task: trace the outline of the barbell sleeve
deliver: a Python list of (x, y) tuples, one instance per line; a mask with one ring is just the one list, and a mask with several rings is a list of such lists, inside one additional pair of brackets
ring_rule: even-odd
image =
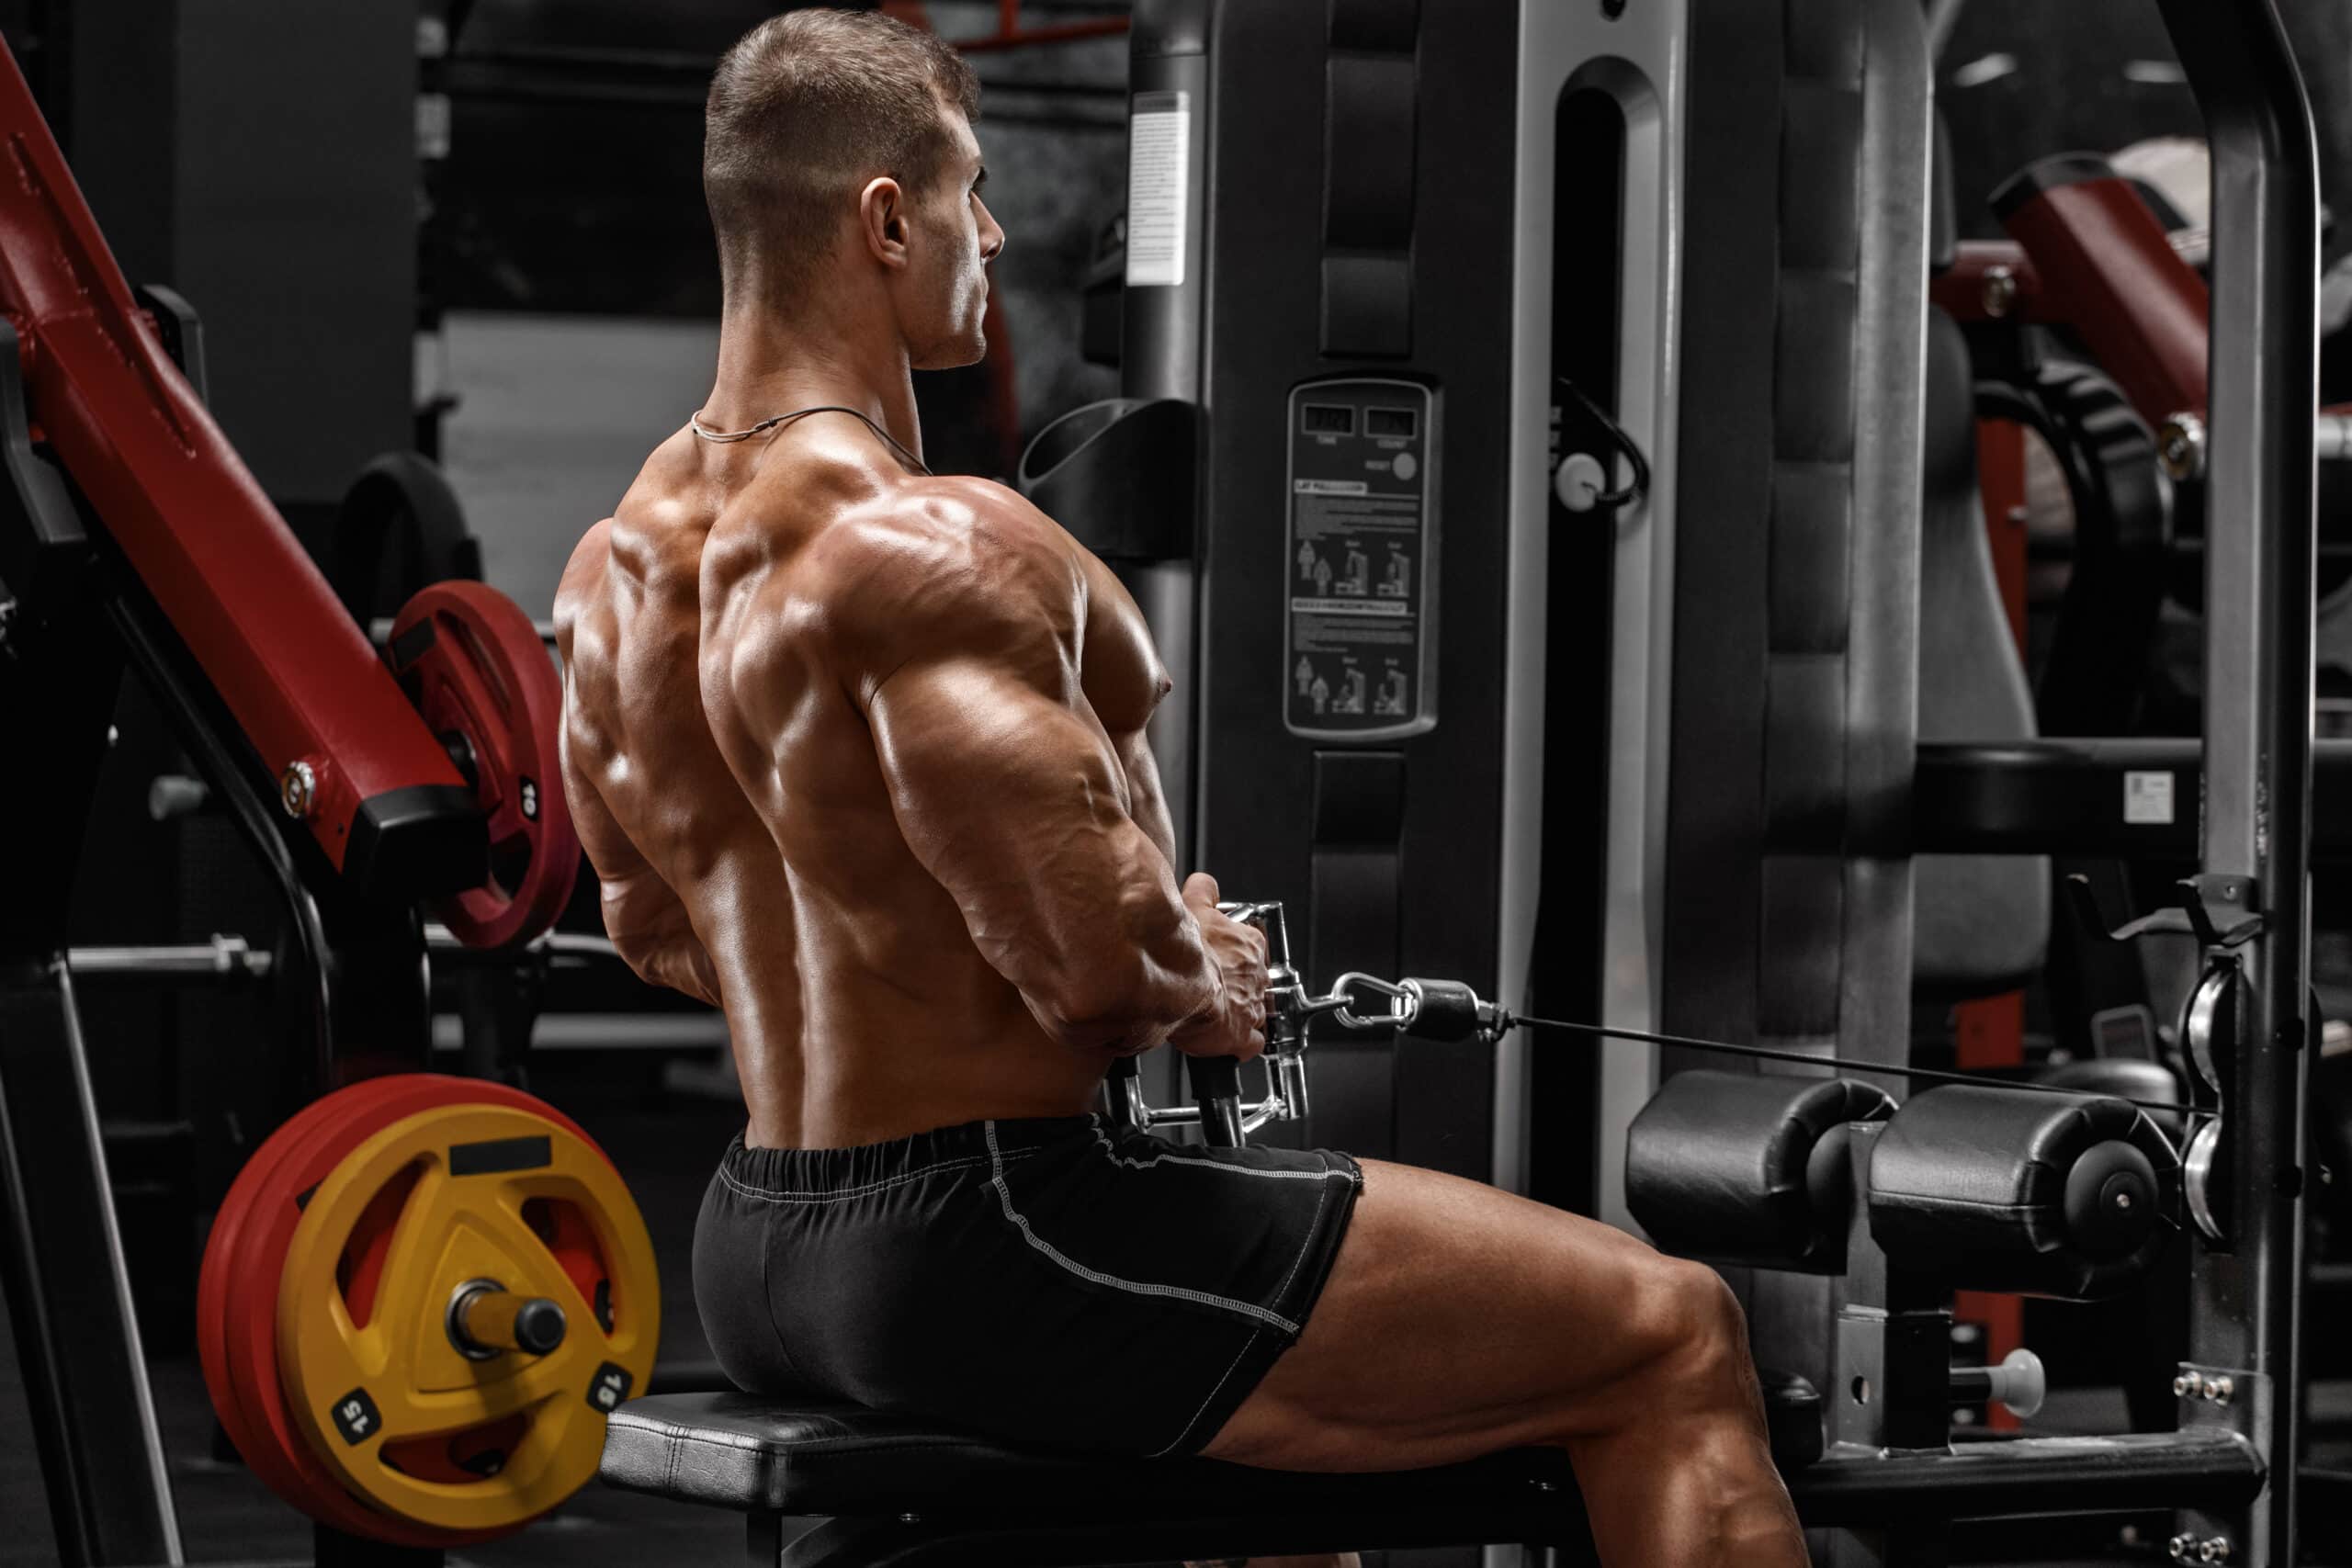
[(504, 1350), (537, 1356), (548, 1355), (562, 1345), (569, 1325), (560, 1304), (551, 1299), (486, 1287), (475, 1287), (463, 1292), (450, 1314), (450, 1333), (461, 1352), (475, 1356)]

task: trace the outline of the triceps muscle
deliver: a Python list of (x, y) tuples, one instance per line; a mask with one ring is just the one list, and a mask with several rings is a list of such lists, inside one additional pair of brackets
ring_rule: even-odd
[(1042, 1022), (1058, 1033), (1115, 1045), (1136, 1045), (1207, 1006), (1215, 987), (1196, 928), (1178, 892), (1166, 851), (1136, 820), (1126, 773), (1102, 727), (1070, 682), (990, 659), (958, 657), (904, 666), (873, 694), (868, 713), (898, 820), (910, 850), (956, 901), (981, 954), (1022, 993)]

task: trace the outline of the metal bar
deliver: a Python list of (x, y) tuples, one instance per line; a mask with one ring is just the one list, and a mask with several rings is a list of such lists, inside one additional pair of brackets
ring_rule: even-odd
[[(2189, 859), (2197, 855), (2202, 764), (2200, 742), (2193, 739), (2057, 739), (2026, 741), (1923, 743), (1917, 748), (1912, 846), (1917, 853), (2050, 854)], [(2312, 747), (2313, 829), (2309, 852), (2316, 861), (2352, 857), (2352, 740), (2330, 739)]]
[(2252, 1443), (2226, 1430), (2202, 1428), (2173, 1433), (2103, 1438), (2058, 1438), (1974, 1443), (1951, 1450), (1833, 1452), (1786, 1478), (1801, 1517), (1808, 1527), (1932, 1523), (1957, 1519), (2243, 1505), (2261, 1492), (2267, 1467)]
[(5, 1247), (0, 1252), (22, 1372), (60, 1556), (69, 1565), (183, 1561), (168, 1478), (130, 1291), (85, 1054), (68, 980), (62, 966), (14, 961), (0, 988), (0, 1193), (6, 1201)]
[(267, 978), (274, 956), (266, 951), (255, 951), (241, 937), (216, 934), (208, 944), (79, 947), (67, 953), (68, 971), (78, 980), (97, 977), (132, 981), (146, 980), (175, 984), (208, 981), (233, 984)]
[(329, 976), (334, 968), (320, 903), (306, 885), (273, 783), (254, 764), (249, 751), (230, 739), (237, 733), (189, 654), (135, 582), (116, 581), (106, 610), (133, 671), (145, 682), (217, 802), (225, 807), (285, 903), (288, 969), (275, 974), (271, 1071), (288, 1111), (337, 1085)]
[[(1295, 1500), (1252, 1488), (1220, 1506), (1212, 1488), (1180, 1519), (1142, 1506), (1091, 1506), (1081, 1492), (1044, 1517), (1016, 1505), (989, 1516), (961, 1516), (922, 1508), (916, 1496), (897, 1515), (836, 1517), (786, 1545), (774, 1524), (753, 1515), (750, 1529), (752, 1559), (796, 1568), (903, 1568), (933, 1563), (1045, 1565), (1328, 1551), (1355, 1546), (1397, 1548), (1494, 1541), (1550, 1542), (1575, 1564), (1592, 1561), (1582, 1501), (1569, 1484), (1501, 1475), (1450, 1486), (1398, 1476), (1393, 1507), (1318, 1499), (1312, 1495), (1334, 1478), (1301, 1477)], [(2209, 1430), (2116, 1438), (2041, 1438), (1973, 1444), (1958, 1450), (1835, 1452), (1787, 1478), (1805, 1525), (1833, 1528), (2072, 1513), (2166, 1509), (2183, 1504), (2242, 1502), (2261, 1491), (2265, 1470), (2251, 1443), (2233, 1434)]]
[(1220, 1512), (1205, 1503), (1202, 1511), (1177, 1517), (1141, 1512), (1127, 1517), (940, 1517), (925, 1515), (831, 1519), (782, 1548), (773, 1560), (761, 1554), (768, 1538), (752, 1526), (752, 1560), (791, 1568), (1088, 1568), (1103, 1562), (1283, 1556), (1351, 1550), (1398, 1550), (1505, 1542), (1553, 1547), (1557, 1568), (1586, 1568), (1597, 1562), (1584, 1513), (1572, 1488), (1555, 1496), (1497, 1497), (1445, 1510), (1424, 1512), (1306, 1506), (1295, 1512)]
[(543, 959), (556, 966), (582, 967), (622, 963), (616, 948), (609, 938), (580, 933), (549, 931), (517, 949), (483, 949), (468, 946), (445, 927), (429, 921), (424, 928), (424, 940), (436, 965), (447, 967), (514, 968), (526, 960)]
[(2295, 1560), (2299, 1303), (2302, 1246), (2310, 923), (2307, 858), (2311, 824), (2314, 541), (2312, 411), (2316, 407), (2317, 174), (2311, 110), (2271, 0), (2160, 0), (2160, 10), (2203, 117), (2211, 151), (2212, 234), (2204, 717), (2203, 868), (2216, 895), (2264, 910), (2269, 928), (2246, 955), (2240, 1057), (2224, 1100), (2232, 1175), (2227, 1243), (2196, 1243), (2189, 1359), (2206, 1367), (2241, 1369), (2279, 1393), (2262, 1412), (2191, 1411), (2185, 1420), (2245, 1421), (2272, 1476), (2267, 1494), (2246, 1512), (2191, 1515), (2190, 1528), (2232, 1536), (2233, 1561), (2285, 1567)]
[[(530, 1053), (535, 1057), (548, 1052), (600, 1050), (676, 1052), (723, 1051), (731, 1042), (723, 1014), (713, 1011), (658, 1012), (636, 1013), (543, 1013), (536, 1020), (530, 1035)], [(433, 1049), (439, 1053), (462, 1051), (466, 1043), (462, 1019), (445, 1012), (435, 1018), (431, 1035)]]
[[(2208, 466), (2210, 439), (2203, 418), (2193, 412), (2182, 412), (2165, 419), (2156, 430), (2158, 454), (2165, 474), (2177, 482), (2203, 479)], [(2312, 423), (2313, 456), (2318, 462), (2335, 462), (2352, 457), (2352, 417), (2342, 412), (2324, 411), (2314, 414)], [(2195, 539), (2176, 541), (2175, 548), (2193, 547), (2202, 542)]]
[[(1208, 147), (1214, 107), (1209, 35), (1215, 8), (1204, 0), (1144, 0), (1135, 17), (1129, 67), (1130, 117), (1152, 114), (1162, 128), (1182, 128), (1182, 246), (1174, 281), (1124, 288), (1122, 395), (1142, 401), (1170, 399), (1201, 405), (1205, 396), (1208, 239), (1205, 231), (1214, 209)], [(1195, 496), (1195, 547), (1183, 558), (1124, 570), (1119, 575), (1141, 608), (1168, 669), (1176, 673), (1176, 692), (1154, 712), (1147, 735), (1159, 763), (1179, 864), (1212, 864), (1213, 847), (1204, 840), (1200, 805), (1208, 762), (1195, 709), (1207, 663), (1203, 650), (1210, 629), (1197, 579), (1199, 524)]]

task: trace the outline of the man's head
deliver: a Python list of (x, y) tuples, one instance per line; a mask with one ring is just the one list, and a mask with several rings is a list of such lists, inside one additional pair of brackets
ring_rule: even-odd
[(892, 320), (917, 368), (972, 363), (985, 351), (986, 269), (1004, 238), (977, 194), (983, 175), (971, 124), (978, 115), (978, 83), (958, 51), (925, 32), (873, 13), (809, 8), (779, 16), (753, 28), (722, 58), (707, 96), (704, 176), (730, 310), (746, 305), (798, 321), (881, 313)]

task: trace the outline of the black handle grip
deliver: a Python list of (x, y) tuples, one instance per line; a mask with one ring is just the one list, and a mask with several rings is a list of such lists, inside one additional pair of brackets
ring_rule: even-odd
[(1204, 1140), (1212, 1146), (1237, 1147), (1243, 1144), (1238, 1057), (1188, 1055), (1185, 1059), (1193, 1095), (1199, 1106)]
[(1143, 1109), (1136, 1083), (1139, 1071), (1136, 1057), (1122, 1055), (1112, 1060), (1102, 1086), (1103, 1114), (1112, 1126), (1125, 1132), (1148, 1132), (1148, 1112)]

